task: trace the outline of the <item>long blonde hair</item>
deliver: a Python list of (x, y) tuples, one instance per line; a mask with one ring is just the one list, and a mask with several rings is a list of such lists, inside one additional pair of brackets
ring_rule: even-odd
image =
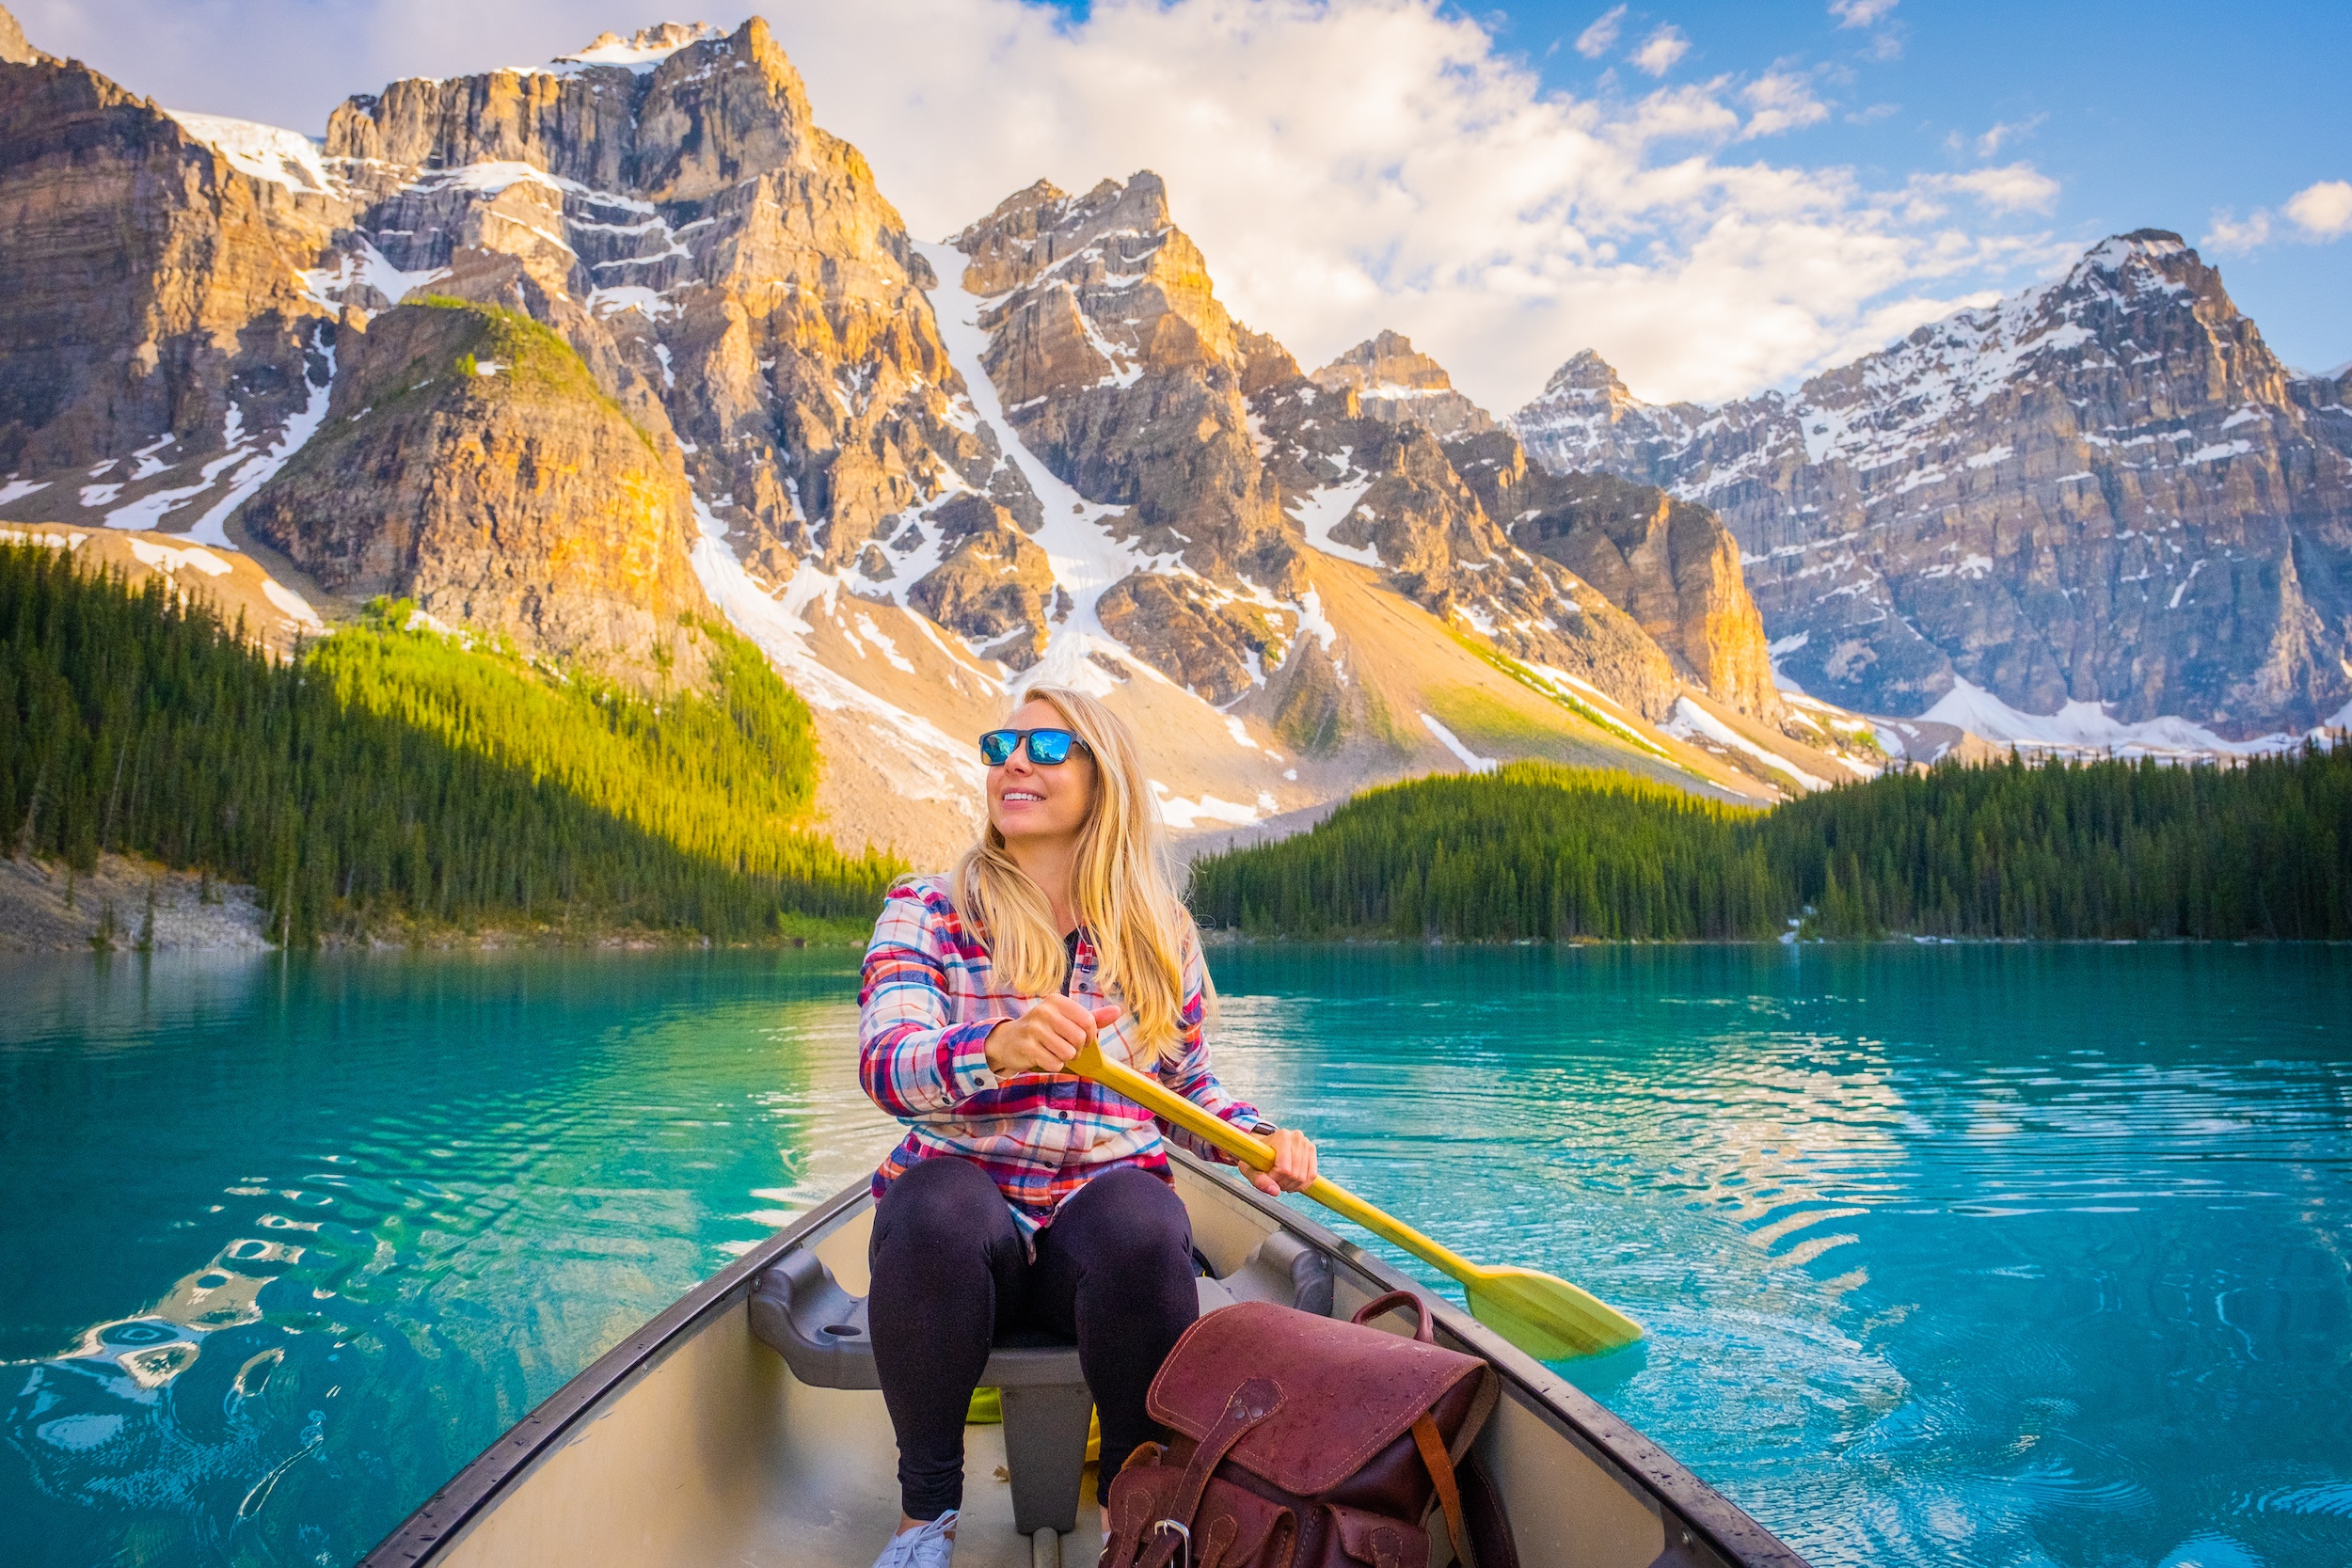
[[(1041, 701), (1051, 705), (1094, 757), (1095, 787), (1073, 867), (1072, 906), (1098, 953), (1097, 983), (1104, 992), (1116, 992), (1132, 1019), (1131, 1035), (1138, 1055), (1148, 1065), (1180, 1049), (1186, 942), (1199, 941), (1190, 914), (1173, 890), (1157, 814), (1136, 745), (1128, 725), (1097, 699), (1067, 688), (1036, 686), (1018, 695), (1017, 702)], [(1045, 893), (1012, 861), (1004, 836), (984, 815), (979, 839), (959, 861), (952, 875), (957, 908), (986, 945), (1000, 987), (1021, 995), (1051, 994), (1061, 986), (1067, 955)]]

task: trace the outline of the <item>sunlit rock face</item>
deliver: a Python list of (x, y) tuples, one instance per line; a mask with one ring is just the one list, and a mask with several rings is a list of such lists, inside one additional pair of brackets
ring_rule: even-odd
[(1516, 439), (1498, 431), (1448, 447), (1457, 467), (1494, 515), (1507, 519), (1511, 538), (1523, 549), (1559, 562), (1623, 610), (1669, 655), (1679, 677), (1729, 705), (1769, 721), (1783, 715), (1760, 616), (1745, 586), (1738, 544), (1712, 511), (1603, 472), (1555, 474), (1529, 462)]
[(0, 29), (0, 492), (13, 499), (43, 491), (42, 515), (69, 521), (94, 521), (167, 484), (186, 492), (181, 506), (227, 491), (233, 476), (201, 468), (241, 446), (248, 452), (302, 410), (326, 374), (336, 310), (306, 296), (302, 275), (343, 209), (323, 191), (254, 179), (171, 116), (83, 66), (35, 54), (9, 19)]
[(859, 561), (906, 509), (942, 495), (953, 470), (988, 473), (997, 466), (991, 443), (949, 411), (959, 386), (942, 350), (923, 286), (932, 280), (857, 150), (817, 126), (801, 78), (761, 20), (728, 33), (670, 25), (624, 40), (612, 38), (542, 70), (400, 83), (339, 107), (329, 123), (326, 152), (368, 201), (340, 283), (372, 309), (389, 304), (391, 287), (448, 293), (517, 307), (564, 332), (633, 419), (677, 438), (699, 491), (769, 578), (787, 580), (803, 558), (834, 570)]
[(283, 552), (333, 620), (373, 594), (411, 597), (434, 620), (658, 685), (697, 659), (692, 623), (723, 614), (809, 699), (828, 761), (819, 801), (845, 847), (896, 842), (934, 862), (963, 841), (975, 774), (969, 739), (1022, 681), (1046, 677), (1095, 689), (1154, 729), (1171, 825), (1246, 824), (1409, 772), (1529, 753), (1749, 788), (1630, 722), (1666, 723), (1691, 686), (1769, 719), (1772, 690), (1746, 679), (1736, 561), (1712, 546), (1699, 508), (1601, 499), (1542, 472), (1406, 339), (1382, 332), (1311, 376), (1280, 343), (1232, 318), (1160, 179), (1147, 171), (1074, 195), (1036, 183), (943, 242), (912, 238), (856, 150), (822, 129), (780, 43), (757, 19), (731, 30), (668, 24), (533, 68), (397, 82), (343, 102), (319, 136), (156, 106), (0, 35), (0, 520), (101, 526)]
[(1920, 328), (1897, 345), (1809, 381), (1793, 395), (1772, 393), (1713, 409), (1643, 404), (1589, 352), (1574, 357), (1512, 422), (1533, 455), (1556, 471), (1605, 469), (1717, 510), (1741, 544), (1748, 583), (1790, 677), (1849, 706), (1918, 714), (1963, 681), (2030, 713), (2053, 713), (2069, 700), (2106, 704), (2124, 721), (2181, 714), (2236, 738), (2322, 722), (2352, 702), (2352, 424), (2344, 380), (2297, 375), (2280, 364), (2210, 268), (2174, 234), (2144, 230), (2096, 245), (2058, 281)]
[(695, 531), (691, 496), (675, 449), (658, 446), (601, 393), (574, 352), (551, 332), (476, 308), (406, 305), (378, 315), (364, 332), (348, 332), (326, 425), (244, 512), (246, 528), (284, 552), (328, 590), (354, 598), (404, 595), (440, 623), (508, 635), (521, 645), (592, 663), (626, 662), (660, 647), (675, 660), (700, 645), (684, 623), (716, 618), (690, 563)]
[(1363, 413), (1390, 423), (1417, 423), (1441, 441), (1450, 441), (1497, 429), (1493, 418), (1453, 387), (1449, 373), (1434, 359), (1415, 350), (1407, 338), (1386, 329), (1375, 338), (1354, 347), (1313, 373), (1314, 384), (1327, 391), (1354, 390)]

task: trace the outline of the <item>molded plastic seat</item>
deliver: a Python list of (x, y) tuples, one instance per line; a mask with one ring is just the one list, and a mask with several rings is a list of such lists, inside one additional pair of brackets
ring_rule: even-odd
[[(1075, 1528), (1092, 1405), (1073, 1341), (1025, 1328), (1001, 1335), (983, 1371), (982, 1384), (1001, 1390), (1005, 1444), (1016, 1529), (1026, 1535), (1045, 1528), (1066, 1535)], [(782, 1354), (797, 1379), (815, 1387), (880, 1390), (867, 1322), (867, 1299), (848, 1294), (813, 1251), (787, 1254), (760, 1275), (748, 1307), (754, 1334)], [(1332, 1308), (1333, 1278), (1329, 1259), (1295, 1238), (1279, 1231), (1266, 1238), (1237, 1271), (1222, 1279), (1197, 1279), (1202, 1315), (1241, 1300), (1266, 1300), (1327, 1316)]]

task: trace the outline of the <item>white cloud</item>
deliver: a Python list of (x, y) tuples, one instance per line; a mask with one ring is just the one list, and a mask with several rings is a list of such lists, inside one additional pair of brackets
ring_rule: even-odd
[(2296, 228), (2280, 236), (2276, 214), (2266, 208), (2254, 209), (2242, 222), (2230, 208), (2215, 212), (2201, 245), (2217, 253), (2246, 253), (2283, 236), (2317, 245), (2352, 233), (2352, 183), (2340, 180), (2318, 182), (2294, 194), (2282, 206), (2283, 216)]
[(1659, 27), (1629, 58), (1635, 66), (1652, 76), (1662, 76), (1689, 52), (1689, 41), (1676, 25), (1668, 24)]
[(1601, 15), (1581, 32), (1573, 43), (1577, 53), (1589, 59), (1599, 59), (1614, 46), (1621, 34), (1623, 20), (1629, 8), (1621, 3)]
[[(2025, 166), (1873, 185), (1852, 170), (1766, 162), (1743, 137), (1814, 120), (1812, 91), (1799, 79), (1729, 77), (1600, 99), (1554, 93), (1469, 15), (1428, 0), (1096, 0), (1086, 20), (1011, 0), (768, 0), (761, 9), (806, 77), (820, 123), (856, 144), (918, 236), (949, 234), (1041, 175), (1071, 190), (1149, 166), (1167, 179), (1178, 219), (1204, 248), (1221, 298), (1312, 366), (1387, 325), (1407, 333), (1490, 408), (1515, 408), (1573, 351), (1597, 347), (1645, 397), (1715, 399), (1743, 394), (1883, 343), (2017, 268), (2055, 260), (2045, 235), (2005, 231), (1986, 214), (2039, 211), (2056, 186)], [(36, 0), (24, 18), (36, 46), (90, 59), (133, 88), (177, 106), (320, 130), (334, 101), (405, 73), (446, 75), (569, 51), (615, 23), (609, 0), (242, 0), (236, 27), (178, 0)]]
[(1841, 28), (1866, 27), (1873, 24), (1896, 8), (1899, 0), (1830, 0), (1829, 12), (1839, 19)]
[(2313, 239), (2331, 240), (2352, 232), (2352, 182), (2340, 180), (2316, 182), (2296, 193), (2284, 205), (2285, 214)]
[(2061, 190), (2058, 182), (2026, 163), (1979, 168), (1963, 173), (1915, 177), (1909, 187), (1914, 193), (1930, 198), (1939, 194), (1955, 192), (1969, 196), (1989, 210), (2000, 214), (2050, 211)]
[(2216, 212), (2211, 218), (2207, 231), (2200, 242), (2201, 248), (2218, 253), (2245, 253), (2266, 244), (2271, 237), (2271, 215), (2267, 210), (2256, 209), (2243, 223), (2236, 219), (2233, 212), (2229, 210)]
[(1740, 96), (1753, 111), (1741, 136), (1751, 139), (1819, 123), (1829, 118), (1829, 107), (1813, 95), (1810, 83), (1802, 76), (1772, 70), (1741, 89)]
[[(2003, 146), (2015, 138), (2029, 135), (2041, 125), (2046, 116), (2037, 114), (2021, 122), (2000, 121), (1974, 139), (1975, 155), (1981, 159), (1988, 159), (1997, 154)], [(1958, 150), (1964, 143), (1956, 132), (1946, 143)]]

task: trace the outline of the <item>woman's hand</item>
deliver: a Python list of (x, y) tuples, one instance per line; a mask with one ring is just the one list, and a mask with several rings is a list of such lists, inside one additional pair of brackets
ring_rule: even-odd
[(1248, 1171), (1248, 1179), (1259, 1190), (1270, 1196), (1302, 1191), (1317, 1179), (1317, 1160), (1313, 1145), (1303, 1133), (1292, 1129), (1278, 1129), (1266, 1137), (1276, 1154), (1276, 1164), (1269, 1172)]
[(1061, 1073), (1077, 1052), (1097, 1035), (1099, 1029), (1116, 1021), (1121, 1010), (1116, 1004), (1090, 1008), (1074, 999), (1058, 995), (1041, 998), (1018, 1018), (998, 1023), (988, 1036), (983, 1046), (988, 1066), (999, 1078), (1025, 1072)]

